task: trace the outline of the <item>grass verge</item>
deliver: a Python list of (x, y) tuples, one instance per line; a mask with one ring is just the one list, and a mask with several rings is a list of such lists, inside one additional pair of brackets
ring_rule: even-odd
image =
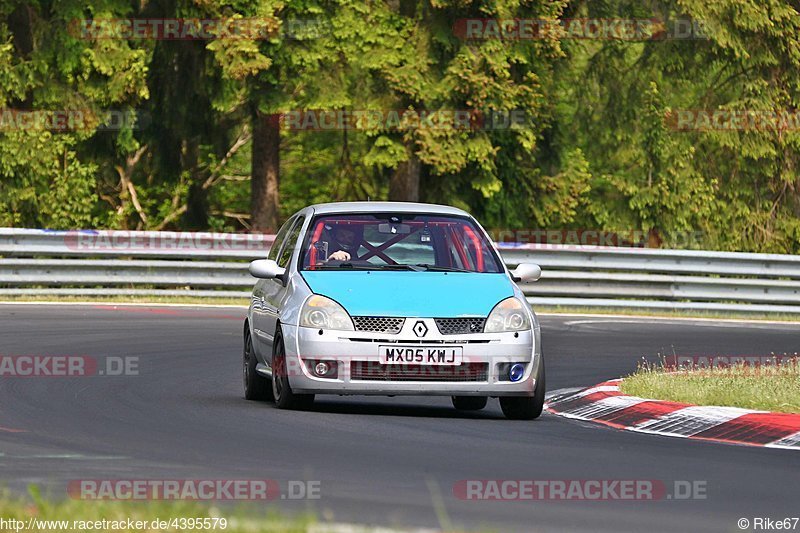
[(535, 305), (534, 308), (537, 313), (544, 314), (550, 313), (563, 314), (586, 314), (613, 315), (637, 317), (682, 318), (716, 319), (766, 321), (800, 322), (800, 314), (782, 313), (753, 313), (718, 311), (686, 310), (647, 309), (629, 308), (603, 307), (577, 307), (545, 306)]
[(88, 296), (28, 295), (4, 295), (0, 297), (0, 302), (30, 303), (43, 302), (74, 303), (118, 303), (141, 304), (174, 304), (197, 305), (225, 305), (247, 307), (249, 302), (248, 297), (236, 298), (197, 297), (187, 296), (126, 296), (122, 295), (102, 296)]
[(727, 406), (787, 413), (800, 413), (800, 364), (795, 361), (790, 363), (773, 366), (748, 366), (741, 364), (725, 368), (721, 367), (672, 371), (674, 370), (661, 366), (643, 365), (637, 372), (625, 378), (621, 384), (621, 391), (625, 394), (639, 397), (710, 406)]

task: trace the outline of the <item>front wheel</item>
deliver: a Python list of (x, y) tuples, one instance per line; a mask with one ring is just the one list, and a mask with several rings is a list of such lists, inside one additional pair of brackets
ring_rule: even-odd
[(504, 414), (508, 419), (517, 420), (531, 420), (537, 418), (541, 415), (543, 409), (546, 389), (544, 359), (541, 358), (536, 380), (536, 389), (534, 395), (530, 397), (500, 397), (500, 402), (501, 408)]
[(454, 408), (465, 411), (475, 411), (480, 410), (486, 407), (488, 399), (487, 397), (475, 396), (452, 396), (451, 398)]
[(288, 409), (292, 410), (309, 408), (313, 404), (314, 398), (314, 394), (297, 394), (292, 391), (288, 377), (285, 348), (280, 330), (275, 335), (273, 346), (272, 368), (273, 370), (272, 389), (276, 407), (280, 409)]

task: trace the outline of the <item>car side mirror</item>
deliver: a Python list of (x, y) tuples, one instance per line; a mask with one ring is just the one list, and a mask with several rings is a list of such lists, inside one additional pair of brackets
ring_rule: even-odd
[(251, 262), (249, 266), (249, 272), (253, 277), (261, 279), (269, 279), (282, 278), (285, 273), (285, 269), (279, 266), (274, 260), (266, 259), (256, 260)]
[(542, 271), (540, 266), (532, 263), (521, 263), (511, 272), (512, 278), (515, 282), (532, 282), (540, 279)]

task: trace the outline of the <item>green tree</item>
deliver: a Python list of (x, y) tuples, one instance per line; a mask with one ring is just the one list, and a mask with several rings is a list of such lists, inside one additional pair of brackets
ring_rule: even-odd
[[(125, 2), (105, 2), (102, 7), (86, 8), (83, 2), (0, 2), (0, 108), (4, 116), (0, 131), (0, 225), (67, 228), (110, 223), (110, 215), (97, 205), (98, 195), (97, 171), (103, 160), (135, 147), (131, 134), (132, 123), (113, 133), (97, 129), (109, 108), (122, 112), (131, 109), (148, 96), (145, 75), (147, 68), (147, 54), (124, 41), (116, 40), (93, 41), (76, 36), (72, 22), (91, 16), (122, 16), (128, 11)], [(25, 120), (33, 111), (39, 111), (41, 120)], [(63, 119), (65, 124), (52, 123)]]

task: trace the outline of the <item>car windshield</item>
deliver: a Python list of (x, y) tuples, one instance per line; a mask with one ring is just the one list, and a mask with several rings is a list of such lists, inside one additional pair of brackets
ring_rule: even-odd
[(328, 215), (316, 217), (308, 229), (300, 259), (301, 270), (324, 270), (328, 269), (345, 270), (393, 270), (496, 273), (502, 272), (499, 259), (482, 231), (468, 217), (399, 213), (393, 214)]

